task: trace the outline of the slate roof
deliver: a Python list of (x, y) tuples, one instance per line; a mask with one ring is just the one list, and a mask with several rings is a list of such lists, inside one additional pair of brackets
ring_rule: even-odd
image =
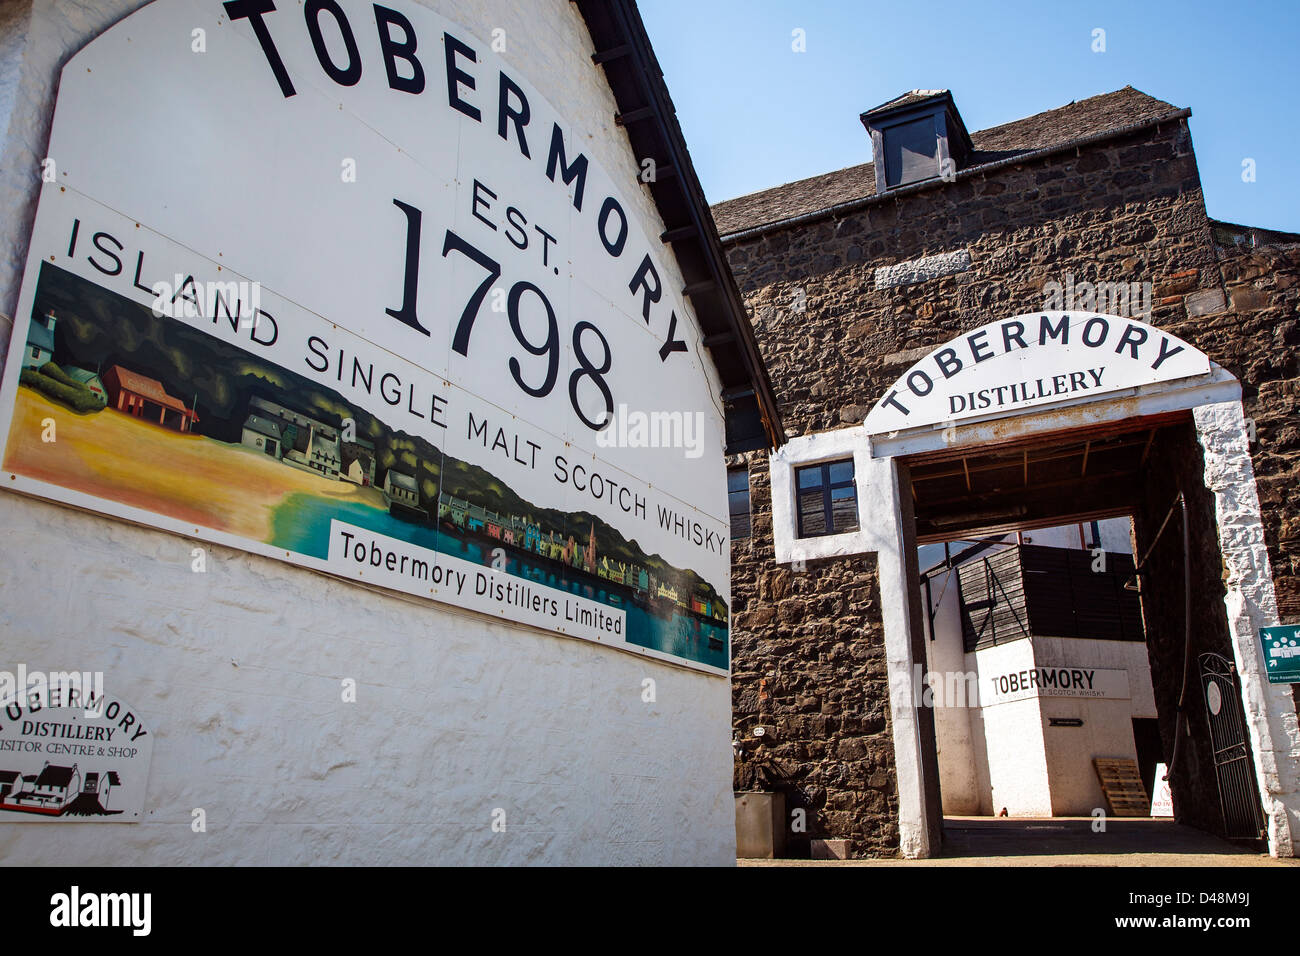
[(1237, 246), (1254, 247), (1264, 245), (1290, 245), (1300, 243), (1300, 233), (1264, 229), (1212, 219), (1208, 219), (1216, 244), (1227, 247)]
[[(963, 169), (969, 169), (1047, 148), (1058, 147), (1141, 123), (1183, 114), (1183, 110), (1128, 86), (1120, 90), (1099, 95), (979, 132), (971, 135), (975, 149)], [(837, 204), (875, 196), (874, 164), (866, 163), (754, 193), (714, 205), (712, 211), (719, 233), (723, 235), (812, 213)], [(895, 105), (915, 94), (909, 93), (876, 109)]]
[(948, 90), (911, 90), (865, 112), (864, 115), (875, 114), (886, 110), (890, 110), (923, 102), (949, 92)]
[(40, 773), (35, 782), (37, 787), (54, 787), (65, 788), (70, 784), (75, 767), (48, 765)]
[(272, 420), (253, 414), (249, 414), (243, 427), (260, 434), (278, 440), (282, 440), (282, 430), (280, 424)]
[(417, 484), (415, 478), (406, 474), (391, 470), (387, 474), (390, 485), (394, 487), (403, 489), (412, 492), (418, 491)]

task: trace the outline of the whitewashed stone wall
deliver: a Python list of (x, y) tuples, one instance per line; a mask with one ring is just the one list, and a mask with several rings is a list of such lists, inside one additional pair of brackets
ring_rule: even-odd
[[(0, 667), (105, 671), (106, 689), (139, 709), (157, 733), (143, 823), (0, 823), (0, 859), (12, 864), (548, 863), (729, 864), (735, 862), (729, 686), (726, 679), (376, 591), (252, 555), (207, 544), (206, 574), (193, 573), (190, 540), (0, 492)], [(8, 344), (61, 64), (102, 30), (142, 5), (138, 0), (22, 0), (0, 4), (0, 345)], [(563, 113), (595, 135), (582, 148), (615, 177), (631, 183), (640, 167), (612, 119), (615, 108), (580, 16), (568, 2), (449, 1), (429, 4), (487, 44), (497, 26), (507, 31), (505, 56)], [(663, 230), (648, 195), (627, 190), (650, 236)], [(341, 680), (357, 680), (357, 703), (343, 703)], [(642, 680), (655, 679), (657, 702), (642, 702)], [(192, 832), (193, 810), (206, 812), (207, 833)], [(490, 828), (496, 808), (505, 810), (505, 833)], [(667, 256), (665, 283), (684, 283)]]
[[(989, 811), (982, 807), (978, 768), (982, 754), (977, 755), (974, 743), (974, 702), (978, 700), (978, 687), (968, 689), (964, 676), (972, 670), (964, 653), (957, 572), (950, 570), (931, 578), (933, 628), (927, 627), (926, 665), (932, 680), (938, 684), (934, 694), (935, 746), (940, 777), (942, 806), (945, 815), (973, 815)], [(923, 608), (928, 595), (922, 593)], [(923, 623), (931, 624), (927, 616)]]
[(1224, 565), (1225, 602), (1234, 657), (1240, 678), (1243, 706), (1267, 823), (1270, 850), (1275, 856), (1294, 857), (1300, 832), (1300, 728), (1289, 684), (1269, 684), (1258, 629), (1279, 624), (1277, 603), (1248, 444), (1244, 411), (1240, 402), (1220, 402), (1193, 409), (1197, 435), (1204, 452), (1206, 487), (1214, 494), (1220, 547)]

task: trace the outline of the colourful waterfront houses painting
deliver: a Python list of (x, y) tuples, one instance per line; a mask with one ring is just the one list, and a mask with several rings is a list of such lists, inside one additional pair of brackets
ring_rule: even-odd
[[(329, 553), (331, 528), (340, 522), (581, 598), (626, 615), (626, 643), (721, 669), (728, 668), (728, 607), (721, 590), (692, 569), (675, 567), (592, 513), (537, 506), (491, 471), (453, 455), (425, 437), (398, 430), (321, 382), (47, 263), (42, 263), (3, 462), (5, 471), (89, 496), (323, 561)], [(57, 442), (42, 439), (51, 419), (57, 426)], [(112, 785), (101, 775), (96, 787)]]

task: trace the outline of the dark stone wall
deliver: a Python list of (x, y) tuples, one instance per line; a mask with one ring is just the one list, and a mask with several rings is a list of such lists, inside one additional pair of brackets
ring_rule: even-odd
[[(870, 204), (857, 212), (728, 243), (728, 258), (744, 293), (790, 436), (859, 424), (893, 380), (932, 348), (1000, 317), (1042, 309), (1048, 281), (1153, 283), (1153, 323), (1195, 344), (1242, 381), (1247, 415), (1255, 420), (1259, 439), (1252, 449), (1283, 622), (1300, 620), (1300, 497), (1293, 492), (1300, 474), (1300, 368), (1297, 364), (1300, 249), (1222, 250), (1212, 242), (1186, 120), (1178, 120), (1115, 140)], [(871, 556), (810, 564), (802, 575), (774, 565), (766, 459), (750, 454), (748, 462), (755, 521), (753, 538), (733, 543), (733, 704), (739, 718), (765, 707), (786, 720), (775, 743), (790, 779), (813, 794), (819, 835), (850, 838), (856, 855), (897, 852), (895, 799), (877, 580)], [(907, 286), (876, 289), (875, 268), (963, 249), (972, 257), (968, 271)]]
[[(1141, 581), (1141, 597), (1164, 762), (1171, 763), (1177, 738), (1179, 753), (1169, 772), (1177, 820), (1224, 836), (1207, 714), (1200, 682), (1199, 655), (1210, 651), (1234, 660), (1223, 602), (1225, 594), (1213, 497), (1203, 482), (1203, 453), (1190, 422), (1160, 431), (1151, 448), (1141, 505), (1134, 517), (1135, 540), (1139, 556), (1149, 555)], [(1177, 508), (1158, 541), (1156, 537), (1180, 490), (1186, 497), (1190, 547), (1191, 619), (1190, 642), (1186, 634), (1184, 554), (1182, 516)], [(1183, 713), (1190, 735), (1178, 727), (1177, 715), (1189, 643), (1190, 648)]]
[(1300, 623), (1300, 495), (1295, 494), (1300, 485), (1300, 245), (1251, 249), (1219, 249), (1220, 269), (1232, 311), (1199, 323), (1188, 323), (1179, 334), (1198, 336), (1196, 343), (1241, 380), (1246, 414), (1256, 422), (1251, 452), (1282, 623)]
[[(898, 199), (886, 198), (844, 218), (810, 223), (728, 246), (728, 258), (750, 309), (789, 435), (797, 435), (860, 423), (887, 385), (930, 349), (995, 319), (1044, 307), (1043, 284), (1073, 274), (1076, 281), (1153, 282), (1156, 325), (1185, 320), (1184, 295), (1221, 286), (1187, 127), (1180, 120), (1138, 139), (1130, 138), (948, 184)], [(968, 271), (912, 285), (876, 290), (874, 269), (918, 258), (968, 249), (973, 263)]]
[[(752, 507), (752, 537), (732, 542), (732, 605), (733, 713), (740, 750), (736, 763), (735, 789), (781, 790), (786, 794), (787, 813), (804, 808), (804, 829), (787, 834), (791, 855), (806, 855), (810, 838), (847, 838), (854, 856), (889, 855), (898, 848), (897, 798), (876, 559), (874, 555), (810, 562), (800, 571), (774, 564), (769, 480), (765, 454), (751, 453), (732, 462), (749, 464)], [(764, 727), (764, 737), (752, 736), (756, 726)]]

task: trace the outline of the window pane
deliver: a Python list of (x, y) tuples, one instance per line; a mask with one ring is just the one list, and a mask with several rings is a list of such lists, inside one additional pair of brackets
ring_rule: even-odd
[(907, 184), (938, 176), (938, 138), (934, 117), (924, 117), (919, 119), (887, 128), (883, 132), (883, 147), (885, 154), (886, 186), (891, 187)]
[(799, 508), (802, 536), (807, 537), (826, 533), (823, 496), (821, 490), (815, 490), (810, 492), (803, 492), (799, 494)]
[(747, 469), (733, 469), (728, 471), (728, 500), (732, 539), (749, 537), (751, 532), (750, 515), (751, 506), (749, 494)]
[(840, 462), (831, 463), (829, 467), (830, 479), (830, 483), (837, 483), (845, 481), (852, 480), (854, 473), (853, 461), (849, 460)]
[(822, 483), (821, 466), (813, 466), (811, 467), (802, 468), (797, 471), (797, 477), (798, 487), (800, 490), (819, 487)]
[(835, 489), (830, 492), (831, 496), (833, 528), (834, 533), (839, 533), (856, 530), (858, 526), (855, 488), (849, 488)]

